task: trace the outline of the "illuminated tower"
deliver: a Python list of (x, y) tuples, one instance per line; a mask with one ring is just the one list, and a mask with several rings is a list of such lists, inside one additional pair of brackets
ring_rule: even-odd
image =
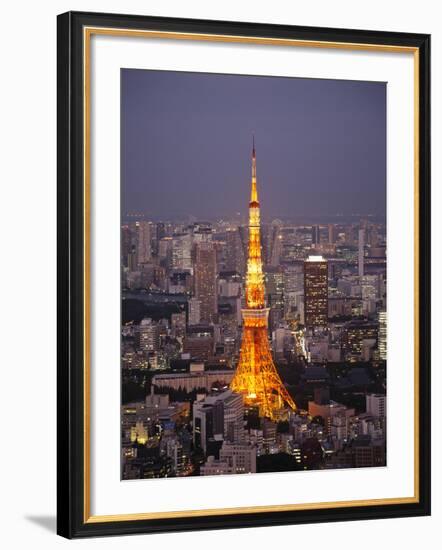
[(246, 308), (242, 310), (243, 326), (242, 341), (239, 360), (230, 388), (235, 392), (243, 394), (246, 406), (258, 406), (260, 416), (276, 419), (281, 418), (281, 413), (285, 406), (295, 409), (295, 404), (283, 384), (274, 365), (268, 339), (268, 322), (269, 308), (266, 308), (265, 299), (264, 280), (262, 268), (260, 228), (260, 207), (258, 198), (256, 176), (256, 161), (255, 148), (253, 143), (252, 162), (252, 178), (251, 197), (249, 205), (249, 238), (245, 296)]

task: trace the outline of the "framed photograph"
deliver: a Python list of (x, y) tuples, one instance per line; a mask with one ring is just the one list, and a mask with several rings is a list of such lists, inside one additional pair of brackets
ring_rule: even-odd
[(425, 515), (430, 513), (430, 36), (415, 34), (72, 12), (58, 16), (58, 533), (67, 538)]

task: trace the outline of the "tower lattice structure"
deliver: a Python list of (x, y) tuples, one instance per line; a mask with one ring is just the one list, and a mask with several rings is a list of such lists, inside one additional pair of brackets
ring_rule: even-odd
[(252, 159), (252, 171), (251, 194), (249, 206), (249, 238), (245, 297), (246, 307), (242, 310), (243, 330), (239, 361), (230, 387), (234, 392), (243, 394), (246, 406), (258, 406), (260, 416), (275, 419), (281, 418), (281, 413), (286, 406), (296, 410), (296, 405), (284, 385), (274, 365), (268, 337), (268, 322), (269, 308), (266, 307), (265, 298), (264, 279), (262, 267), (260, 227), (260, 207), (257, 188), (255, 146), (253, 142)]

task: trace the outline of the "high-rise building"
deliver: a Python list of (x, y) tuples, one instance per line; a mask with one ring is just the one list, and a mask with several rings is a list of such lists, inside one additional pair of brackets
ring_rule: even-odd
[(159, 348), (159, 330), (157, 325), (149, 318), (144, 318), (141, 322), (139, 328), (139, 343), (140, 349), (146, 352), (157, 351)]
[(360, 277), (364, 276), (364, 258), (365, 234), (365, 230), (363, 229), (359, 229), (358, 236), (358, 274)]
[(121, 228), (121, 263), (123, 267), (128, 267), (129, 256), (132, 251), (132, 247), (133, 237), (131, 229), (129, 225), (123, 225)]
[(285, 266), (284, 271), (284, 303), (285, 315), (289, 318), (300, 318), (303, 313), (304, 289), (304, 282), (303, 265), (299, 263), (298, 264)]
[(168, 271), (172, 267), (173, 247), (173, 241), (172, 237), (168, 237), (166, 236), (159, 240), (157, 244), (158, 246), (157, 255), (160, 262), (162, 266), (164, 266)]
[(276, 267), (280, 265), (282, 255), (283, 243), (282, 224), (280, 220), (274, 220), (271, 225), (273, 230), (272, 231), (271, 252), (269, 256), (270, 260), (270, 265)]
[(305, 324), (307, 328), (326, 327), (328, 322), (328, 262), (321, 256), (310, 256), (304, 263), (304, 308)]
[(201, 306), (200, 302), (197, 298), (193, 297), (188, 301), (188, 324), (191, 325), (197, 325), (200, 323), (201, 319), (200, 310), (201, 310), (200, 306)]
[(319, 225), (313, 225), (311, 231), (312, 231), (311, 235), (311, 239), (312, 245), (319, 245), (320, 243), (320, 229)]
[(336, 241), (336, 230), (335, 225), (331, 224), (329, 224), (328, 227), (328, 243), (330, 244), (334, 244)]
[(216, 322), (218, 305), (217, 298), (217, 284), (216, 251), (212, 242), (200, 242), (195, 247), (195, 261), (194, 266), (195, 288), (195, 297), (200, 303), (200, 320), (204, 323), (212, 323)]
[(215, 439), (222, 440), (223, 432), (223, 404), (221, 400), (216, 401), (209, 398), (199, 401), (195, 401), (193, 405), (193, 440), (195, 448), (201, 448), (206, 454), (209, 442)]
[(239, 228), (229, 229), (226, 233), (226, 247), (227, 249), (225, 267), (227, 271), (235, 271), (243, 275), (245, 271), (245, 261), (244, 250)]
[(244, 422), (244, 404), (242, 395), (229, 392), (232, 394), (224, 397), (223, 393), (224, 414), (223, 437), (225, 441), (232, 443), (243, 443), (245, 439)]
[(150, 262), (152, 257), (151, 244), (151, 224), (146, 221), (137, 222), (137, 235), (138, 239), (137, 242), (138, 264), (144, 264)]
[(193, 242), (191, 233), (182, 233), (173, 235), (172, 240), (172, 267), (175, 269), (186, 270), (190, 272), (192, 271), (192, 244)]
[(160, 222), (156, 224), (156, 237), (158, 241), (165, 237), (166, 235), (166, 231), (165, 224), (162, 222)]
[(387, 311), (380, 311), (378, 315), (379, 328), (378, 343), (379, 355), (380, 359), (384, 361), (387, 360)]
[(249, 239), (245, 299), (245, 307), (242, 311), (243, 323), (243, 330), (239, 361), (230, 388), (235, 392), (243, 395), (246, 405), (258, 408), (260, 416), (275, 419), (282, 414), (285, 405), (293, 409), (297, 407), (281, 380), (273, 362), (268, 336), (268, 319), (269, 311), (265, 303), (265, 292), (264, 277), (262, 267), (260, 225), (260, 206), (257, 189), (255, 148), (253, 144), (252, 159), (252, 175), (251, 196), (249, 206)]
[(241, 444), (245, 442), (244, 423), (244, 408), (242, 396), (231, 391), (227, 390), (219, 394), (208, 395), (204, 400), (194, 402), (193, 408), (194, 436), (194, 445), (201, 448), (206, 452), (210, 441), (216, 439), (232, 443)]
[(284, 270), (280, 267), (275, 267), (270, 265), (265, 268), (265, 283), (267, 304), (270, 308), (269, 317), (269, 322), (270, 330), (272, 331), (277, 328), (284, 315)]

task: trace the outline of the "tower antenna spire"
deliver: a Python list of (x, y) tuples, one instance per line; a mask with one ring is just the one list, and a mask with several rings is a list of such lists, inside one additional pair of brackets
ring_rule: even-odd
[(258, 202), (257, 184), (256, 179), (256, 160), (255, 141), (255, 137), (253, 133), (252, 136), (252, 178), (251, 197), (250, 202)]

